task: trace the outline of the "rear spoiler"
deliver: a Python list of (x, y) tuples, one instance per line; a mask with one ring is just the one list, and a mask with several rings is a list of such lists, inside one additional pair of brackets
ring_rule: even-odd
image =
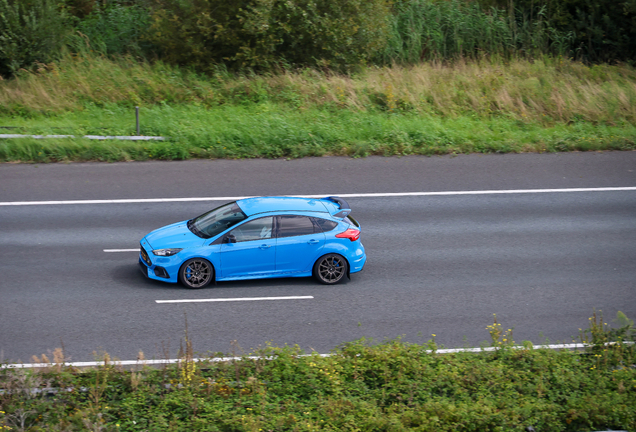
[(333, 217), (340, 218), (344, 218), (351, 213), (351, 209), (348, 203), (343, 199), (338, 197), (332, 196), (324, 198), (325, 199), (333, 202), (339, 206), (340, 211), (333, 215)]

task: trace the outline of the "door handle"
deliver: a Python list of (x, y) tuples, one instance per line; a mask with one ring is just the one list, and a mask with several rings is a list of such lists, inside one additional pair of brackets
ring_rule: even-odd
[(308, 241), (308, 244), (313, 244), (311, 245), (319, 243), (319, 241), (314, 239), (312, 239)]
[(271, 245), (265, 244), (261, 244), (263, 245), (259, 246), (259, 248), (265, 250), (263, 249), (267, 249), (271, 247)]

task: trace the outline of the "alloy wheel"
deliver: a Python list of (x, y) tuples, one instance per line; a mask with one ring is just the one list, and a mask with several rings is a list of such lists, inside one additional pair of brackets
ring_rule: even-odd
[(346, 264), (342, 258), (338, 256), (331, 255), (323, 258), (320, 262), (318, 266), (318, 274), (321, 280), (326, 283), (331, 284), (338, 282), (345, 275), (346, 269)]
[(200, 288), (208, 284), (210, 280), (212, 272), (210, 266), (206, 261), (200, 260), (190, 260), (182, 270), (182, 280), (189, 288)]

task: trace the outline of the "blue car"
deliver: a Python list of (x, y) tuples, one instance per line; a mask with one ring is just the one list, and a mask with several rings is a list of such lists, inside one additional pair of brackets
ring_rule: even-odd
[(351, 209), (346, 201), (337, 197), (315, 199), (288, 197), (259, 197), (238, 200), (219, 207), (190, 220), (169, 225), (151, 232), (141, 240), (139, 264), (144, 275), (152, 279), (175, 283), (179, 281), (187, 288), (202, 288), (214, 281), (221, 281), (283, 277), (300, 277), (313, 276), (322, 284), (335, 284), (354, 273), (362, 270), (366, 260), (365, 250), (360, 240), (361, 225), (349, 215)]

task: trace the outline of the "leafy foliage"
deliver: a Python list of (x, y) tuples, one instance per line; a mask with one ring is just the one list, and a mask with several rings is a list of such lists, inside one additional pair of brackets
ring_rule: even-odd
[(168, 62), (191, 65), (200, 70), (211, 70), (214, 66), (222, 63), (236, 69), (253, 69), (262, 70), (285, 64), (318, 66), (344, 70), (366, 63), (375, 51), (382, 48), (385, 42), (388, 7), (385, 0), (242, 0), (237, 1), (219, 0), (154, 0), (153, 11), (153, 32), (150, 39), (162, 49), (162, 54)]
[(346, 73), (356, 71), (361, 65), (418, 64), (422, 61), (493, 57), (500, 58), (539, 58), (545, 55), (571, 57), (590, 62), (635, 62), (636, 44), (636, 0), (478, 0), (110, 0), (16, 0), (0, 0), (0, 75), (11, 75), (21, 68), (29, 68), (34, 62), (47, 63), (59, 57), (65, 45), (73, 52), (93, 51), (108, 55), (132, 55), (148, 59), (155, 59), (209, 73), (227, 69), (244, 73), (273, 71), (307, 66)]
[(576, 36), (572, 46), (578, 57), (594, 62), (636, 61), (636, 0), (619, 1), (615, 0), (592, 1), (588, 0), (563, 0), (559, 5), (555, 14), (555, 21), (560, 23), (559, 27), (565, 30), (573, 32)]
[(54, 0), (0, 0), (0, 76), (14, 74), (22, 68), (29, 67), (35, 62), (46, 63), (56, 58), (60, 53), (66, 31), (64, 18), (58, 9)]
[(91, 12), (77, 22), (75, 35), (68, 42), (74, 47), (74, 51), (82, 51), (87, 48), (106, 55), (127, 54), (149, 57), (153, 47), (147, 39), (147, 34), (150, 23), (150, 9), (139, 4), (127, 4), (122, 1), (115, 0), (102, 7), (92, 4)]
[(424, 0), (402, 0), (394, 3), (391, 21), (392, 31), (387, 50), (382, 55), (383, 61), (397, 61), (401, 63), (412, 64), (427, 60), (438, 60), (458, 58), (480, 58), (486, 56), (497, 56), (505, 58), (522, 55), (533, 56), (537, 54), (550, 52), (549, 39), (550, 30), (541, 19), (530, 22), (526, 20), (519, 24), (523, 26), (519, 30), (504, 10), (494, 8), (489, 11), (484, 10), (476, 3), (471, 3), (459, 0), (442, 1)]
[(591, 62), (608, 62), (623, 61), (632, 62), (636, 61), (636, 0), (479, 0), (479, 3), (487, 7), (494, 7), (507, 10), (509, 15), (518, 17), (522, 16), (529, 17), (532, 22), (542, 14), (547, 21), (549, 26), (562, 36), (569, 35), (569, 49), (574, 57)]
[[(256, 431), (263, 430), (330, 431), (379, 430), (402, 431), (522, 431), (531, 426), (536, 430), (569, 431), (617, 429), (630, 430), (636, 429), (636, 347), (627, 343), (625, 336), (634, 337), (633, 325), (627, 324), (613, 332), (606, 326), (594, 328), (589, 329), (593, 337), (586, 352), (542, 349), (526, 342), (523, 348), (493, 342), (496, 348), (492, 352), (441, 354), (433, 339), (422, 345), (402, 343), (399, 339), (376, 344), (364, 339), (345, 344), (332, 352), (332, 356), (306, 355), (297, 347), (266, 347), (254, 353), (261, 357), (221, 362), (206, 359), (193, 365), (191, 356), (183, 352), (178, 364), (164, 369), (122, 370), (107, 362), (104, 366), (82, 372), (62, 365), (63, 360), (40, 371), (0, 369), (0, 384), (6, 391), (0, 394), (0, 427), (27, 430), (154, 430)], [(47, 395), (30, 391), (45, 386), (65, 390)], [(624, 336), (611, 345), (604, 342), (617, 333)]]

